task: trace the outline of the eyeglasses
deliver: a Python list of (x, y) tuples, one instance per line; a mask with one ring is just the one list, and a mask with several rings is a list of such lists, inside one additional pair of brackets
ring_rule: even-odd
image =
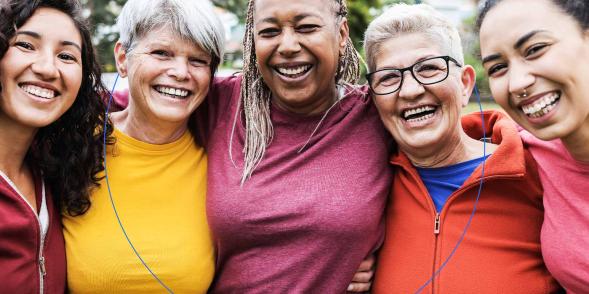
[(391, 94), (399, 90), (403, 84), (404, 74), (405, 71), (410, 71), (414, 79), (422, 85), (430, 85), (444, 81), (448, 77), (449, 71), (449, 62), (451, 61), (459, 67), (461, 67), (460, 63), (450, 56), (439, 56), (422, 60), (408, 67), (400, 69), (388, 68), (383, 69), (370, 73), (366, 75), (371, 90), (374, 94), (381, 95)]

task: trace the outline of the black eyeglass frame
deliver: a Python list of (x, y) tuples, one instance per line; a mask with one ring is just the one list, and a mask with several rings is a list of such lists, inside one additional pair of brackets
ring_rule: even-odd
[[(459, 67), (463, 67), (458, 61), (453, 58), (449, 56), (435, 56), (417, 62), (410, 66), (403, 68), (399, 69), (395, 68), (385, 68), (366, 74), (366, 78), (368, 82), (370, 90), (373, 94), (380, 95), (385, 95), (390, 94), (396, 92), (400, 90), (403, 84), (404, 80), (404, 76), (405, 71), (409, 71), (414, 79), (421, 85), (430, 85), (442, 82), (449, 76), (450, 66), (449, 62), (451, 61)], [(424, 83), (419, 80), (414, 73), (413, 69), (416, 65), (432, 59), (438, 59), (440, 58), (446, 60), (446, 73), (445, 77), (438, 81), (428, 83)], [(379, 72), (386, 71), (390, 71), (392, 70), (396, 70), (400, 72), (400, 76), (401, 80), (398, 87), (395, 90), (384, 93), (377, 93), (373, 88), (372, 83), (372, 79), (373, 75)]]

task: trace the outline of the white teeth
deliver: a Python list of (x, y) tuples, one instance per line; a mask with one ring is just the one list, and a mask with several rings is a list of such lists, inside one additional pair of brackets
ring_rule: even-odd
[(20, 87), (24, 90), (24, 91), (28, 93), (42, 98), (49, 99), (54, 98), (55, 96), (55, 91), (49, 89), (36, 86), (27, 84)]
[(185, 90), (174, 88), (169, 87), (157, 86), (155, 89), (159, 92), (166, 94), (175, 96), (184, 97), (188, 96), (188, 94), (189, 92)]
[[(435, 107), (429, 106), (422, 106), (424, 107), (420, 107), (404, 111), (403, 116), (403, 118), (407, 119), (409, 116), (422, 113), (422, 112), (431, 111), (435, 110)], [(423, 117), (427, 117), (430, 115), (427, 115)], [(432, 113), (431, 115), (433, 115)]]
[(293, 68), (287, 68), (277, 67), (277, 71), (282, 74), (287, 75), (297, 75), (302, 73), (308, 70), (312, 66), (308, 65), (304, 65), (306, 66), (301, 66)]
[(556, 102), (560, 97), (559, 93), (554, 92), (543, 97), (537, 100), (530, 104), (525, 105), (521, 107), (522, 110), (527, 116), (536, 118), (544, 115), (551, 111), (555, 106)]
[(407, 121), (410, 122), (418, 122), (426, 120), (434, 116), (434, 113), (431, 113), (420, 117), (408, 119)]

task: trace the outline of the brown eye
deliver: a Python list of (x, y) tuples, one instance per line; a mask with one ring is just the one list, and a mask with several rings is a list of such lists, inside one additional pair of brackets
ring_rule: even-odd
[(507, 65), (502, 63), (498, 64), (496, 64), (491, 66), (488, 70), (487, 72), (488, 76), (493, 76), (498, 74), (502, 70), (507, 68)]
[(267, 29), (263, 29), (258, 32), (258, 35), (262, 37), (272, 37), (277, 35), (280, 34), (280, 30), (276, 28), (265, 28)]
[(539, 43), (541, 44), (535, 44), (529, 47), (525, 52), (525, 56), (528, 57), (534, 57), (542, 52), (549, 47), (549, 45), (544, 43)]
[(22, 48), (28, 50), (34, 50), (34, 49), (33, 45), (27, 42), (19, 41), (20, 42), (15, 42), (14, 46)]
[(304, 24), (306, 25), (301, 25), (296, 28), (296, 31), (302, 33), (310, 33), (315, 31), (320, 27), (319, 25), (309, 24)]

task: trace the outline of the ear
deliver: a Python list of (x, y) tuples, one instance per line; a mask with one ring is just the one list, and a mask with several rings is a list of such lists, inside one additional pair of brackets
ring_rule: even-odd
[(339, 47), (340, 55), (343, 55), (345, 52), (346, 43), (348, 42), (349, 38), (349, 28), (348, 23), (346, 17), (345, 19), (344, 17), (339, 26), (339, 37), (340, 35)]
[(126, 78), (127, 76), (127, 53), (122, 44), (118, 40), (114, 48), (114, 53), (117, 70), (121, 77)]
[(464, 65), (462, 68), (461, 81), (463, 86), (462, 93), (462, 107), (466, 106), (468, 103), (476, 82), (476, 73), (474, 69), (471, 65)]

